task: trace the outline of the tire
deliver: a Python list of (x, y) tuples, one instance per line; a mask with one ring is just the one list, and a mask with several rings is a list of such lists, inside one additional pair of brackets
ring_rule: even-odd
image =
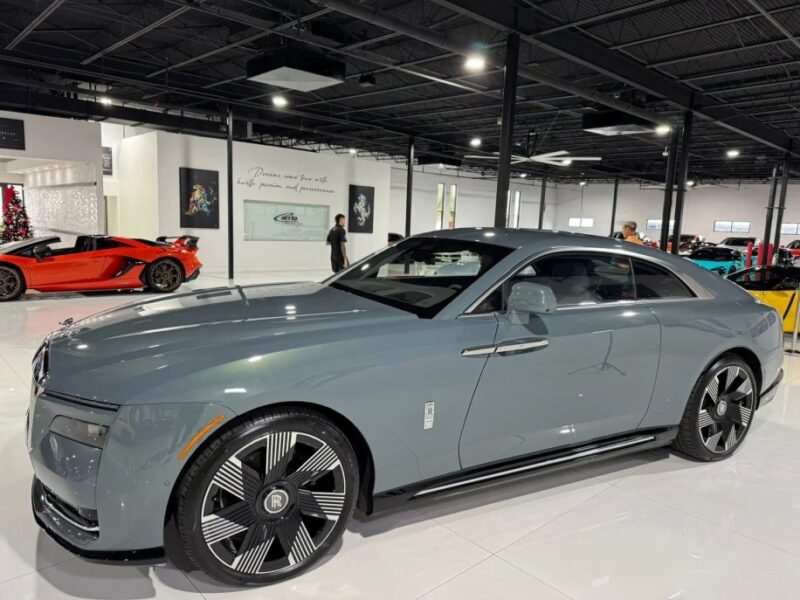
[(23, 274), (16, 268), (5, 264), (0, 266), (0, 302), (5, 301), (11, 301), (16, 299), (24, 293), (26, 289), (26, 283)]
[(149, 290), (158, 293), (169, 293), (178, 289), (183, 281), (183, 271), (181, 265), (173, 259), (159, 259), (148, 265), (145, 272), (145, 282)]
[(356, 456), (346, 436), (332, 423), (318, 414), (303, 410), (283, 410), (251, 418), (220, 434), (192, 461), (178, 487), (176, 498), (176, 524), (186, 555), (195, 566), (220, 582), (236, 585), (259, 586), (294, 576), (306, 570), (323, 556), (342, 534), (353, 512), (358, 495), (359, 471)]
[(757, 388), (756, 379), (750, 367), (737, 355), (725, 354), (701, 375), (693, 389), (673, 445), (680, 452), (698, 461), (709, 462), (723, 459), (733, 454), (741, 444), (750, 428), (757, 398)]

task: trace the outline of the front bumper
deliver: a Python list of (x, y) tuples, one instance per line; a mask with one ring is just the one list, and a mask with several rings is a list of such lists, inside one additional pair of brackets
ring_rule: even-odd
[[(179, 461), (178, 454), (199, 429), (219, 415), (234, 416), (229, 409), (207, 403), (182, 403), (99, 407), (97, 402), (92, 403), (41, 389), (34, 385), (29, 412), (27, 444), (35, 475), (32, 493), (32, 502), (35, 519), (61, 545), (82, 556), (107, 560), (149, 560), (158, 558), (164, 543), (164, 529), (173, 488), (191, 457)], [(109, 427), (104, 446), (100, 449), (73, 441), (50, 431), (52, 420), (61, 415)]]

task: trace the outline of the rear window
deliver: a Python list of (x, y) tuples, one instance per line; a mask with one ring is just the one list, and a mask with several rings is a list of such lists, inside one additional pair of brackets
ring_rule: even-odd
[(633, 258), (632, 262), (633, 266), (637, 299), (674, 298), (690, 298), (695, 296), (686, 285), (674, 275), (664, 268), (642, 260)]

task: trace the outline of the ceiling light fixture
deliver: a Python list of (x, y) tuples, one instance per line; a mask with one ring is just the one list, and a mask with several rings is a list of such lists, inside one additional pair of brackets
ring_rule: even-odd
[(736, 149), (731, 149), (726, 152), (726, 156), (729, 158), (735, 158), (739, 156), (740, 154), (740, 150)]
[(480, 54), (472, 54), (468, 56), (467, 55), (464, 65), (467, 70), (474, 72), (478, 72), (484, 70), (486, 65), (486, 61), (484, 56)]
[(570, 166), (572, 163), (572, 159), (565, 159), (560, 163), (564, 166)]
[(106, 96), (102, 96), (100, 97), (99, 98), (99, 102), (104, 105), (111, 105), (112, 103), (112, 99)]
[(285, 108), (288, 104), (288, 100), (282, 95), (276, 95), (272, 97), (272, 102), (275, 107), (280, 108)]
[(585, 180), (581, 180), (583, 181), (580, 181), (580, 186), (585, 186), (589, 183)]
[(520, 176), (520, 178), (524, 179), (527, 178), (527, 173), (521, 173)]
[(480, 147), (482, 142), (481, 138), (477, 137), (473, 137), (470, 141), (470, 146), (475, 147)]
[(662, 156), (667, 157), (669, 156), (669, 147), (667, 146), (665, 146), (663, 152), (662, 151)]
[(656, 126), (655, 130), (654, 130), (657, 135), (665, 135), (671, 132), (672, 129), (670, 125), (666, 124), (661, 124)]
[(686, 183), (687, 187), (694, 187), (695, 185), (695, 181), (690, 179), (689, 181), (688, 179)]
[(351, 155), (356, 155), (358, 151), (356, 148), (351, 148), (350, 147), (349, 152)]

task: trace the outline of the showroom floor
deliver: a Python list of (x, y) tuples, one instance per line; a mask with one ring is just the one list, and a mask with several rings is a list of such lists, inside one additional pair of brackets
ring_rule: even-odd
[[(788, 380), (774, 401), (758, 413), (749, 438), (733, 459), (703, 466), (662, 451), (487, 488), (467, 495), (431, 501), (372, 519), (353, 522), (334, 555), (303, 576), (269, 588), (239, 590), (221, 586), (197, 573), (184, 574), (171, 565), (156, 567), (110, 566), (85, 562), (64, 551), (37, 528), (29, 511), (30, 466), (23, 441), (23, 420), (28, 401), (29, 364), (42, 337), (69, 315), (77, 318), (144, 296), (127, 294), (83, 295), (34, 296), (0, 306), (0, 453), (8, 469), (0, 502), (0, 598), (17, 600), (81, 598), (102, 600), (167, 599), (404, 599), (637, 599), (752, 599), (767, 594), (771, 600), (798, 598), (800, 585), (800, 365), (787, 360)], [(203, 275), (193, 287), (224, 285), (224, 279)]]

